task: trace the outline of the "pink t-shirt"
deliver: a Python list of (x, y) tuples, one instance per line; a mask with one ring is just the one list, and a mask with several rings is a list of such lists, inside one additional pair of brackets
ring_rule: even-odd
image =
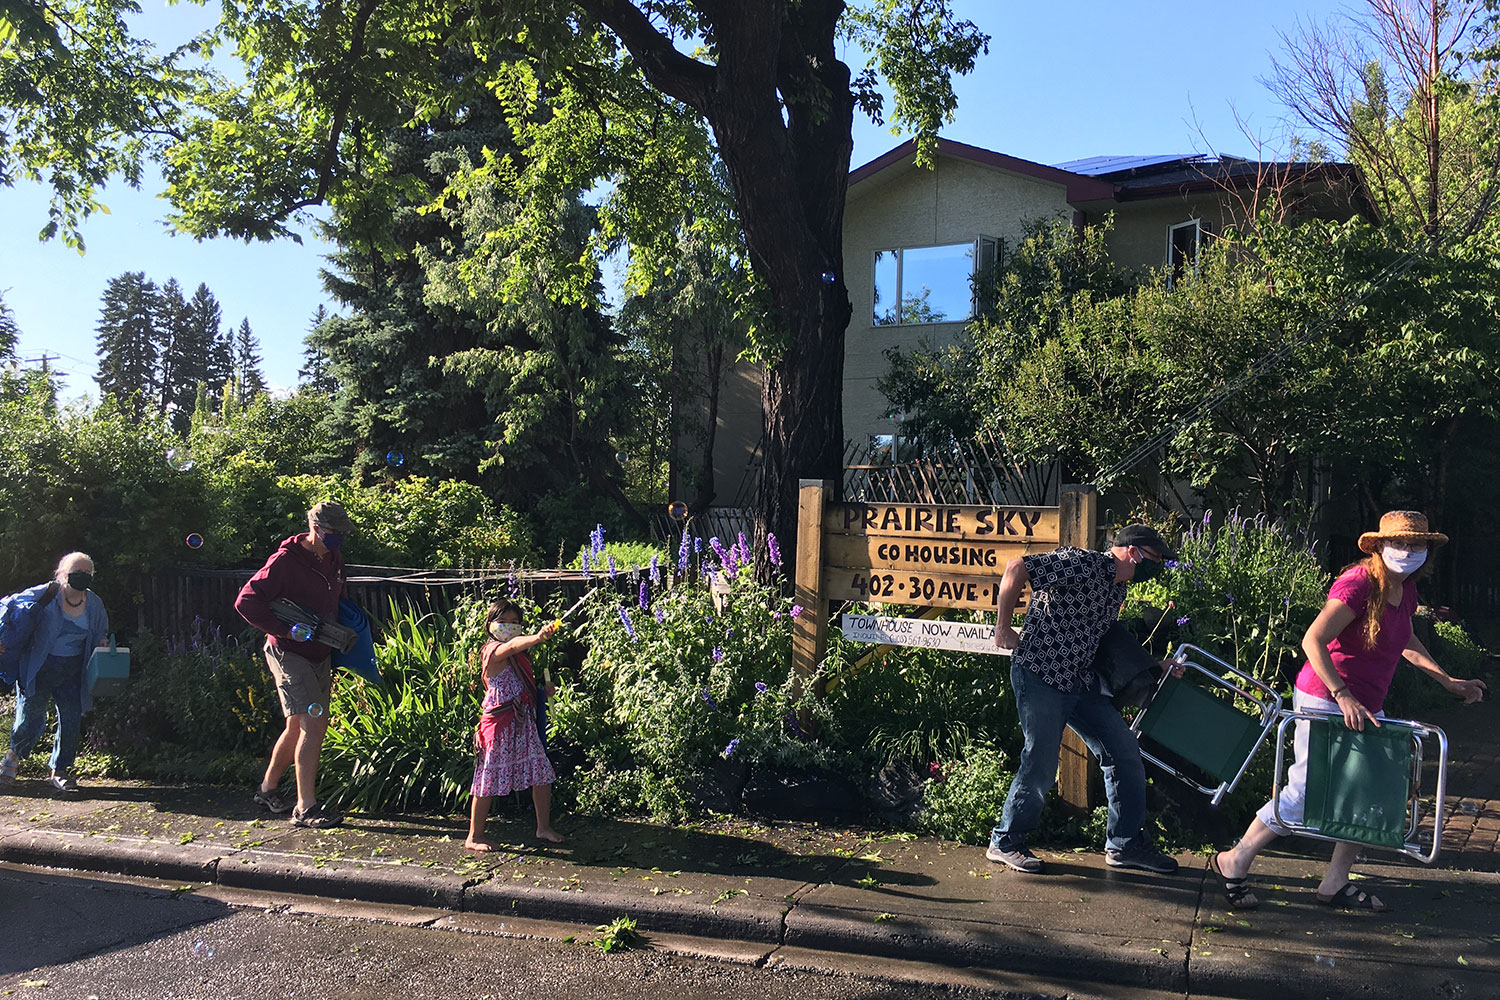
[[(1344, 573), (1333, 583), (1328, 596), (1345, 604), (1355, 613), (1355, 619), (1329, 644), (1328, 649), (1335, 669), (1357, 700), (1372, 712), (1380, 711), (1403, 652), (1412, 635), (1411, 618), (1419, 602), (1415, 586), (1409, 583), (1405, 586), (1401, 603), (1396, 606), (1387, 606), (1378, 639), (1373, 649), (1366, 646), (1364, 635), (1364, 614), (1374, 585), (1364, 565), (1357, 565)], [(1319, 678), (1310, 663), (1305, 663), (1294, 684), (1302, 692), (1331, 700), (1331, 693)]]

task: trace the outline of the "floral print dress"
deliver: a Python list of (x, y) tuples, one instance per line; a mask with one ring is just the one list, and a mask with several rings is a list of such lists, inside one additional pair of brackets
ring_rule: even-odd
[[(530, 704), (521, 704), (509, 716), (509, 720), (497, 727), (493, 741), (477, 747), (472, 793), (475, 797), (501, 795), (538, 785), (549, 785), (555, 782), (555, 772), (546, 755), (536, 726), (535, 713)], [(483, 703), (483, 710), (487, 712), (522, 696), (526, 688), (512, 660), (490, 678)]]

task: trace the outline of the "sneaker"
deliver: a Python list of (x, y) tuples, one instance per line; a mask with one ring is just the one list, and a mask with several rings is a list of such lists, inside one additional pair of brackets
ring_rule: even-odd
[(1044, 863), (1024, 846), (1013, 849), (991, 846), (986, 851), (986, 858), (992, 862), (1006, 865), (1012, 869), (1023, 873), (1034, 874), (1043, 873)]
[(67, 793), (76, 793), (80, 790), (76, 781), (70, 777), (65, 775), (53, 774), (47, 780), (48, 784), (57, 790)]
[(1148, 846), (1142, 845), (1136, 845), (1120, 850), (1110, 849), (1105, 852), (1105, 861), (1108, 866), (1115, 868), (1144, 870), (1162, 874), (1169, 874), (1177, 871), (1179, 866), (1175, 859)]
[(281, 814), (290, 811), (293, 807), (294, 803), (283, 796), (277, 788), (269, 791), (262, 791), (258, 786), (253, 798), (254, 802), (264, 807), (273, 814)]
[(315, 804), (307, 810), (294, 809), (290, 821), (292, 826), (319, 829), (325, 829), (340, 826), (344, 820), (343, 815), (335, 811), (326, 810), (321, 804)]
[(19, 759), (12, 753), (8, 751), (3, 758), (0, 758), (0, 784), (12, 784), (16, 779), (19, 767)]

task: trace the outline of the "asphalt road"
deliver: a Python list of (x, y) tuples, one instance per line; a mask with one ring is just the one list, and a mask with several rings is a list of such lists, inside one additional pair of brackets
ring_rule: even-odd
[(369, 1000), (502, 997), (512, 1000), (755, 998), (759, 1000), (946, 1000), (994, 996), (987, 990), (883, 982), (846, 971), (831, 974), (703, 960), (644, 949), (606, 954), (583, 942), (596, 934), (584, 927), (574, 943), (463, 932), (447, 917), (447, 926), (419, 926), (301, 912), (293, 905), (234, 906), (156, 882), (114, 880), (22, 869), (0, 869), (0, 995), (52, 1000), (170, 1000), (280, 1000), (286, 998)]

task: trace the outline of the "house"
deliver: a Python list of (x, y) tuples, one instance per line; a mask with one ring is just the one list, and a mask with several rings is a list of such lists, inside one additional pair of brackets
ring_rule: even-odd
[[(846, 437), (860, 443), (886, 439), (899, 432), (876, 385), (889, 366), (884, 351), (953, 339), (973, 313), (972, 278), (977, 269), (993, 266), (1002, 243), (1015, 246), (1031, 221), (1066, 218), (1078, 226), (1115, 219), (1106, 245), (1117, 263), (1136, 269), (1190, 266), (1201, 240), (1253, 212), (1272, 194), (1292, 214), (1344, 218), (1372, 211), (1355, 167), (1342, 163), (1275, 163), (1200, 154), (1092, 157), (1049, 166), (951, 140), (940, 140), (931, 168), (916, 166), (914, 143), (909, 141), (850, 172), (844, 227), (845, 282), (854, 308), (845, 343), (844, 416)], [(759, 384), (754, 371), (739, 365), (726, 376), (714, 460), (718, 504), (743, 504), (760, 435)]]

